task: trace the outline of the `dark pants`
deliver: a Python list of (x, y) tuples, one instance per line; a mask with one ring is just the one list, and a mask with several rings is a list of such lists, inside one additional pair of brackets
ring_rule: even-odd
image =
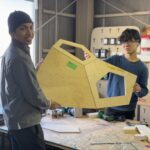
[(42, 129), (40, 125), (36, 125), (34, 126), (18, 130), (9, 131), (9, 133), (8, 134), (11, 142), (12, 150), (46, 150), (45, 146), (43, 133)]
[(106, 114), (108, 115), (112, 115), (116, 117), (123, 116), (127, 119), (129, 119), (133, 120), (135, 115), (135, 111), (134, 110), (132, 111), (122, 111), (116, 110), (109, 108), (108, 107), (105, 111)]

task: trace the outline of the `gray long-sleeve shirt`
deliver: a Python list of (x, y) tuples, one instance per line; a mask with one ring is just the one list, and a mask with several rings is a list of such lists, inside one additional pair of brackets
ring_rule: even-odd
[(36, 72), (29, 53), (29, 47), (26, 46), (16, 41), (12, 41), (12, 42), (9, 47), (4, 54), (2, 60), (1, 64), (2, 69), (1, 74), (1, 85), (0, 89), (1, 95), (1, 99), (4, 112), (4, 116), (6, 124), (10, 130), (14, 130), (33, 126), (34, 125), (39, 124), (41, 119), (41, 111), (45, 109), (47, 109), (48, 105), (47, 101), (43, 93), (38, 84), (36, 76)]

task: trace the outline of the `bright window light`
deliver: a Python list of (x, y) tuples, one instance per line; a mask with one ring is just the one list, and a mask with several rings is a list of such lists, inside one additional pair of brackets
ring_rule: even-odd
[[(23, 11), (30, 15), (30, 16), (34, 22), (34, 3), (30, 1), (22, 0), (0, 0), (0, 23), (1, 21), (0, 28), (0, 57), (1, 57), (9, 45), (11, 40), (10, 36), (8, 32), (8, 29), (7, 20), (10, 13), (16, 10)], [(34, 59), (34, 51), (33, 53), (34, 41), (31, 46), (29, 47), (31, 47), (31, 51), (30, 51), (32, 59)]]
[[(0, 0), (0, 63), (1, 61), (1, 57), (9, 45), (11, 40), (10, 36), (8, 32), (8, 29), (7, 20), (10, 13), (16, 10), (24, 11), (25, 12), (28, 14), (29, 14), (33, 21), (35, 20), (34, 17), (34, 3), (30, 1), (22, 0)], [(34, 54), (35, 53), (34, 50), (34, 39), (32, 45), (30, 45), (31, 50), (30, 53), (33, 61), (33, 63), (35, 59)], [(2, 110), (1, 107), (1, 99), (0, 101), (0, 115)], [(1, 72), (1, 67), (0, 70)]]

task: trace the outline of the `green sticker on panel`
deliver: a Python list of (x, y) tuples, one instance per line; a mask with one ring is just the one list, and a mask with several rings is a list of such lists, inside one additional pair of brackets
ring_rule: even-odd
[(77, 65), (73, 63), (72, 63), (70, 60), (67, 64), (68, 67), (74, 70), (77, 68)]

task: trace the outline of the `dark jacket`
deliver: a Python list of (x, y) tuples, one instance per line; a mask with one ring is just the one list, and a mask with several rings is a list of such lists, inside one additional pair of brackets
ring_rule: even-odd
[(43, 93), (38, 84), (36, 76), (36, 71), (31, 59), (29, 52), (29, 47), (26, 46), (16, 41), (12, 41), (12, 42), (9, 47), (4, 54), (2, 58), (1, 66), (2, 68), (1, 75), (1, 79), (0, 81), (1, 85), (0, 89), (1, 95), (1, 99), (4, 112), (4, 116), (6, 124), (9, 130), (14, 130), (33, 126), (34, 125), (39, 124), (41, 119), (41, 111), (46, 109), (48, 108), (48, 104), (46, 99)]

